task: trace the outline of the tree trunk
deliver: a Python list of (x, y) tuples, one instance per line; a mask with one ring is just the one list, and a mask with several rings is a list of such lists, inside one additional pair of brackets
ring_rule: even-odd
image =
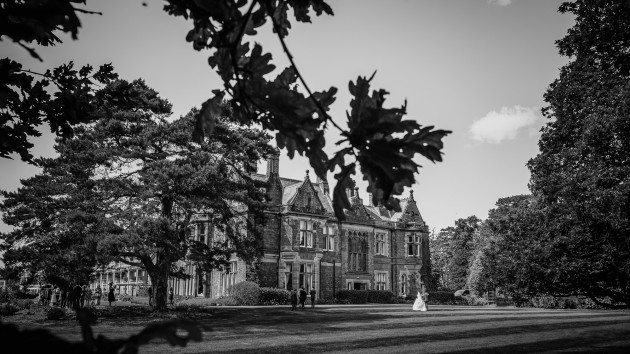
[(151, 279), (153, 291), (153, 300), (152, 304), (154, 309), (160, 311), (164, 311), (167, 309), (168, 283), (170, 264), (167, 260), (168, 258), (158, 253), (155, 266), (150, 267), (146, 267), (147, 270)]

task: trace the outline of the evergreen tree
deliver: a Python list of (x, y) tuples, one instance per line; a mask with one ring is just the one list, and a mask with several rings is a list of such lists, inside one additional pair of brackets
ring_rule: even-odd
[[(93, 124), (77, 127), (73, 138), (59, 144), (60, 159), (72, 160), (81, 178), (70, 183), (86, 182), (84, 188), (76, 190), (77, 195), (91, 195), (89, 199), (68, 200), (68, 207), (76, 211), (93, 205), (95, 209), (94, 237), (83, 236), (82, 246), (90, 241), (91, 251), (105, 261), (114, 260), (146, 269), (153, 283), (157, 309), (165, 309), (167, 302), (167, 282), (169, 275), (183, 276), (183, 271), (178, 265), (178, 261), (188, 259), (205, 271), (226, 265), (233, 253), (247, 261), (253, 261), (260, 253), (260, 238), (253, 221), (260, 220), (265, 200), (262, 182), (253, 181), (250, 176), (256, 169), (257, 162), (271, 152), (268, 135), (255, 129), (243, 128), (230, 122), (228, 116), (218, 119), (213, 134), (197, 144), (190, 139), (195, 123), (195, 111), (172, 122), (166, 120), (170, 112), (170, 104), (140, 80), (129, 82), (118, 80), (96, 93), (98, 120)], [(193, 217), (203, 212), (222, 239), (210, 244), (190, 240), (189, 232)], [(24, 222), (13, 234), (14, 244), (27, 235), (30, 226)], [(65, 249), (51, 248), (51, 255), (63, 254)], [(46, 242), (54, 235), (42, 234), (42, 241)], [(28, 208), (23, 208), (14, 214), (28, 213)], [(44, 195), (55, 200), (54, 195)], [(13, 204), (4, 202), (7, 207)]]

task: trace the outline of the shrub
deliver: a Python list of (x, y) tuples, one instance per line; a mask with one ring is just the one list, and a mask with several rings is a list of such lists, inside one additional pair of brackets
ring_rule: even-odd
[(466, 296), (462, 297), (466, 300), (467, 304), (467, 305), (474, 306), (484, 306), (489, 304), (488, 300), (482, 297), (480, 297), (473, 295), (469, 295), (471, 296)]
[(497, 297), (496, 296), (495, 301), (496, 306), (513, 306), (515, 305), (514, 301), (510, 298), (502, 297)]
[(215, 299), (207, 298), (188, 298), (176, 302), (174, 301), (176, 303), (176, 307), (180, 305), (187, 305), (200, 307), (205, 306), (211, 306), (216, 304), (216, 300)]
[(35, 301), (31, 299), (16, 299), (12, 301), (11, 302), (11, 303), (21, 309), (30, 309), (35, 303)]
[(63, 309), (56, 307), (51, 307), (46, 313), (46, 319), (51, 320), (57, 320), (61, 319), (66, 316), (65, 315), (65, 311)]
[(259, 288), (259, 305), (282, 305), (290, 303), (290, 293), (288, 290), (276, 288), (266, 287)]
[(202, 306), (201, 306), (197, 304), (187, 304), (179, 303), (174, 307), (174, 311), (179, 312), (202, 312)]
[(469, 305), (468, 300), (466, 297), (460, 296), (454, 296), (454, 300), (453, 304), (456, 305)]
[(367, 290), (367, 302), (372, 303), (393, 303), (394, 301), (395, 296), (393, 292), (384, 290)]
[(317, 300), (317, 303), (322, 305), (331, 304), (336, 304), (337, 302), (332, 298), (321, 298)]
[(14, 314), (20, 310), (20, 308), (12, 304), (8, 303), (3, 303), (5, 304), (0, 304), (0, 316), (10, 316)]
[(257, 305), (259, 300), (260, 292), (259, 285), (253, 282), (245, 281), (236, 284), (232, 286), (229, 290), (230, 297), (232, 297), (236, 303), (236, 305)]
[(12, 300), (16, 298), (15, 292), (12, 286), (7, 286), (5, 287), (0, 288), (0, 303), (7, 303)]
[(362, 304), (367, 303), (368, 295), (367, 291), (361, 290), (338, 290), (336, 294), (335, 300), (339, 303), (344, 304)]
[(430, 292), (428, 298), (428, 304), (450, 305), (456, 303), (456, 300), (453, 292), (451, 291), (433, 291), (435, 292)]
[(221, 297), (217, 299), (213, 300), (216, 305), (230, 306), (234, 306), (239, 305), (239, 304), (235, 298), (231, 296), (224, 296), (226, 297)]

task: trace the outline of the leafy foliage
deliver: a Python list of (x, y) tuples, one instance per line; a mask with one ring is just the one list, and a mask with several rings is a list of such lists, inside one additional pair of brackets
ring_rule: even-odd
[(229, 296), (234, 300), (236, 305), (247, 305), (251, 306), (259, 304), (260, 293), (260, 289), (257, 283), (246, 281), (234, 284), (229, 290), (228, 288)]
[[(254, 218), (262, 212), (265, 198), (261, 183), (252, 180), (249, 175), (256, 170), (256, 162), (272, 151), (268, 143), (270, 137), (258, 130), (239, 127), (225, 117), (218, 120), (213, 134), (201, 143), (190, 141), (195, 112), (169, 123), (164, 119), (170, 112), (170, 104), (140, 80), (130, 82), (118, 80), (97, 92), (95, 110), (98, 119), (94, 124), (77, 127), (75, 137), (57, 143), (58, 158), (37, 160), (45, 167), (43, 173), (26, 181), (26, 185), (16, 192), (4, 194), (7, 199), (1, 204), (6, 222), (19, 228), (3, 237), (10, 264), (59, 272), (56, 276), (62, 276), (70, 270), (90, 272), (96, 264), (116, 260), (145, 268), (153, 280), (158, 308), (166, 308), (167, 276), (185, 274), (175, 262), (186, 259), (206, 271), (225, 265), (235, 251), (243, 260), (251, 260), (258, 256), (260, 239), (246, 214)], [(189, 227), (202, 210), (218, 236), (223, 233), (224, 239), (209, 244), (195, 241), (189, 237)]]
[[(324, 0), (299, 1), (295, 0), (216, 1), (211, 4), (179, 0), (169, 0), (165, 8), (169, 14), (191, 20), (194, 25), (186, 37), (195, 50), (210, 49), (209, 65), (223, 78), (224, 90), (214, 90), (214, 96), (206, 101), (197, 115), (197, 124), (194, 137), (198, 141), (212, 132), (218, 118), (221, 114), (221, 102), (229, 96), (233, 116), (242, 124), (259, 124), (265, 129), (276, 131), (276, 140), (280, 148), (285, 148), (291, 158), (297, 153), (307, 156), (318, 177), (325, 178), (327, 171), (339, 170), (335, 177), (338, 181), (333, 194), (333, 203), (336, 216), (341, 220), (345, 219), (344, 208), (349, 210), (350, 204), (344, 191), (358, 164), (372, 194), (374, 205), (382, 204), (390, 209), (401, 210), (396, 196), (402, 194), (404, 187), (410, 187), (415, 182), (414, 175), (420, 166), (412, 160), (417, 153), (433, 162), (441, 161), (442, 138), (451, 132), (421, 126), (413, 120), (403, 120), (406, 110), (406, 104), (399, 108), (384, 108), (386, 90), (370, 91), (369, 84), (372, 78), (360, 77), (349, 85), (350, 93), (354, 96), (348, 116), (347, 129), (342, 129), (327, 113), (337, 91), (335, 87), (319, 92), (312, 92), (299, 72), (284, 41), (290, 30), (289, 9), (293, 9), (295, 21), (310, 22), (310, 13), (332, 15), (333, 11)], [(268, 78), (276, 69), (270, 53), (264, 53), (261, 45), (247, 43), (244, 36), (253, 36), (269, 20), (291, 63), (290, 67), (284, 69), (273, 79)], [(323, 150), (326, 143), (324, 133), (329, 124), (337, 128), (343, 137), (336, 145), (343, 145), (330, 159)], [(345, 162), (346, 157), (354, 158), (354, 162)], [(298, 81), (306, 94), (298, 89)]]
[[(119, 261), (145, 267), (154, 282), (157, 308), (166, 308), (167, 275), (184, 274), (174, 263), (187, 257), (201, 269), (207, 271), (227, 264), (232, 253), (236, 252), (243, 260), (251, 260), (259, 254), (259, 235), (245, 215), (260, 216), (265, 198), (261, 183), (252, 180), (249, 175), (255, 171), (255, 163), (272, 151), (266, 134), (254, 129), (242, 128), (230, 122), (227, 117), (217, 120), (213, 134), (199, 143), (189, 140), (193, 128), (195, 111), (170, 123), (164, 119), (170, 112), (170, 104), (141, 81), (128, 82), (117, 81), (99, 92), (101, 117), (94, 126), (81, 130), (76, 139), (83, 146), (77, 153), (82, 161), (94, 161), (98, 164), (93, 179), (108, 216), (120, 229), (116, 232), (110, 232), (98, 241), (99, 253), (116, 257)], [(201, 210), (205, 213), (217, 236), (222, 233), (225, 238), (209, 244), (195, 241), (189, 237), (189, 227)]]
[(0, 36), (6, 36), (24, 48), (35, 58), (42, 60), (35, 50), (27, 45), (35, 42), (39, 45), (46, 46), (51, 46), (62, 42), (57, 35), (59, 31), (71, 34), (72, 38), (76, 40), (81, 24), (76, 12), (89, 13), (97, 13), (75, 7), (74, 4), (85, 3), (85, 0), (33, 0), (29, 1), (13, 0), (4, 0), (0, 5), (0, 24)]
[(489, 211), (489, 215), (484, 224), (484, 231), (489, 234), (487, 247), (484, 251), (484, 256), (481, 260), (486, 277), (508, 295), (517, 298), (527, 298), (546, 291), (556, 279), (549, 278), (545, 268), (561, 265), (562, 260), (545, 260), (546, 251), (541, 242), (543, 234), (541, 232), (544, 218), (544, 214), (536, 207), (536, 199), (530, 195), (519, 195), (500, 199), (496, 202), (496, 208)]
[[(72, 62), (60, 66), (41, 75), (43, 79), (35, 80), (32, 72), (22, 69), (22, 65), (8, 58), (0, 59), (0, 104), (3, 108), (0, 112), (0, 157), (9, 158), (12, 153), (18, 153), (23, 161), (32, 162), (33, 156), (29, 153), (34, 144), (29, 141), (29, 137), (37, 137), (42, 134), (36, 129), (44, 123), (48, 124), (51, 131), (63, 138), (70, 138), (73, 133), (73, 127), (79, 124), (89, 122), (95, 119), (94, 112), (95, 101), (94, 92), (95, 87), (100, 84), (106, 84), (117, 78), (110, 64), (103, 65), (95, 72), (92, 66), (87, 65), (77, 70)], [(52, 82), (54, 89), (50, 88)]]
[(13, 315), (19, 311), (20, 309), (19, 307), (11, 303), (0, 303), (0, 316), (9, 316)]
[(480, 220), (475, 216), (471, 216), (465, 219), (462, 218), (455, 221), (455, 226), (449, 226), (430, 238), (431, 256), (431, 264), (432, 275), (438, 283), (438, 288), (453, 290), (461, 289), (465, 287), (469, 274), (469, 266), (472, 261), (474, 246), (473, 239), (478, 232)]
[[(197, 120), (193, 137), (198, 143), (211, 134), (224, 111), (223, 102), (229, 97), (231, 115), (242, 124), (258, 124), (265, 129), (277, 132), (276, 140), (280, 148), (286, 148), (289, 156), (305, 155), (319, 177), (325, 178), (327, 171), (341, 171), (335, 175), (340, 186), (334, 189), (333, 203), (336, 216), (343, 221), (343, 209), (350, 206), (344, 191), (358, 163), (374, 202), (398, 211), (400, 207), (396, 196), (415, 183), (414, 175), (420, 166), (413, 160), (417, 153), (433, 162), (441, 161), (442, 138), (451, 132), (421, 126), (413, 120), (403, 120), (406, 110), (406, 104), (399, 108), (385, 108), (383, 104), (387, 93), (383, 90), (373, 91), (370, 97), (369, 80), (362, 76), (349, 84), (352, 99), (347, 129), (341, 128), (327, 113), (337, 91), (335, 87), (313, 93), (302, 77), (285, 42), (291, 27), (289, 12), (292, 8), (296, 22), (311, 22), (311, 10), (316, 15), (333, 14), (332, 8), (323, 0), (297, 1), (255, 0), (250, 2), (244, 1), (220, 0), (209, 3), (180, 0), (169, 0), (163, 9), (171, 15), (191, 20), (194, 26), (185, 37), (195, 50), (209, 49), (211, 53), (208, 62), (223, 80), (224, 90), (215, 90), (196, 115)], [(0, 100), (11, 92), (10, 87), (16, 85), (12, 76), (23, 74), (19, 86), (26, 88), (25, 97), (12, 99), (12, 105), (3, 118), (2, 157), (18, 151), (24, 161), (31, 161), (29, 136), (38, 136), (37, 128), (46, 118), (53, 130), (63, 137), (70, 136), (74, 125), (88, 121), (91, 115), (76, 104), (89, 101), (90, 90), (83, 86), (78, 89), (59, 87), (60, 104), (46, 98), (40, 86), (30, 87), (31, 77), (21, 72), (21, 65), (5, 58), (6, 63), (0, 65)], [(81, 0), (42, 0), (25, 2), (13, 0), (3, 2), (1, 20), (5, 24), (0, 30), (0, 36), (6, 35), (41, 60), (33, 48), (26, 45), (35, 42), (41, 45), (53, 45), (61, 42), (56, 32), (69, 32), (75, 40), (81, 25), (76, 12), (95, 13), (75, 6)], [(292, 65), (272, 79), (267, 78), (276, 70), (270, 53), (264, 53), (261, 45), (247, 43), (244, 36), (253, 36), (269, 21)], [(326, 143), (324, 133), (329, 124), (337, 128), (344, 138), (337, 145), (345, 144), (330, 159), (323, 150)], [(58, 105), (58, 116), (19, 111), (22, 101), (40, 108), (52, 102)], [(95, 78), (104, 78), (109, 74), (103, 73)], [(353, 158), (354, 162), (345, 162), (346, 157)], [(306, 93), (300, 92), (298, 82)]]
[(96, 243), (102, 232), (113, 226), (99, 208), (100, 199), (96, 197), (90, 171), (94, 163), (75, 159), (75, 155), (67, 153), (69, 149), (57, 146), (58, 150), (65, 149), (57, 159), (46, 158), (33, 160), (44, 169), (41, 173), (33, 177), (22, 180), (22, 186), (15, 192), (2, 191), (3, 200), (0, 205), (4, 222), (17, 228), (0, 236), (3, 241), (0, 247), (4, 252), (5, 269), (13, 275), (38, 274), (40, 281), (52, 282), (67, 287), (70, 282), (83, 283), (87, 281), (97, 262)]
[(431, 291), (428, 296), (428, 304), (452, 305), (456, 304), (456, 299), (454, 295), (454, 292), (450, 291)]
[(532, 192), (540, 198), (540, 206), (546, 217), (540, 241), (547, 252), (543, 259), (547, 265), (545, 277), (556, 280), (548, 289), (554, 294), (587, 295), (597, 302), (607, 296), (630, 307), (630, 240), (627, 236), (630, 232), (630, 118), (630, 66), (628, 62), (630, 47), (630, 8), (626, 2), (610, 1), (587, 1), (579, 0), (561, 5), (560, 11), (574, 13), (577, 21), (564, 38), (557, 42), (560, 53), (570, 57), (571, 61), (561, 69), (559, 78), (552, 83), (544, 96), (548, 105), (542, 112), (551, 120), (543, 129), (539, 145), (541, 153), (529, 162)]
[(288, 290), (284, 289), (265, 287), (261, 287), (259, 290), (259, 305), (281, 305), (290, 303), (290, 293)]

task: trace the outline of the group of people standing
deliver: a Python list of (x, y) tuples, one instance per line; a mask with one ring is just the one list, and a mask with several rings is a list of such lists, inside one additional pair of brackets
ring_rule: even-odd
[[(300, 287), (299, 292), (299, 298), (298, 296), (298, 292), (294, 289), (291, 290), (290, 295), (291, 303), (292, 307), (292, 311), (296, 311), (298, 303), (298, 298), (302, 310), (304, 310), (307, 297), (307, 291), (302, 287)], [(311, 302), (311, 308), (314, 308), (315, 306), (316, 291), (314, 287), (310, 290)]]
[(102, 294), (100, 286), (93, 291), (87, 285), (71, 284), (67, 287), (62, 287), (49, 285), (41, 286), (39, 294), (39, 301), (42, 306), (56, 306), (64, 308), (73, 308), (77, 309), (85, 306), (94, 305), (100, 305), (100, 301)]

